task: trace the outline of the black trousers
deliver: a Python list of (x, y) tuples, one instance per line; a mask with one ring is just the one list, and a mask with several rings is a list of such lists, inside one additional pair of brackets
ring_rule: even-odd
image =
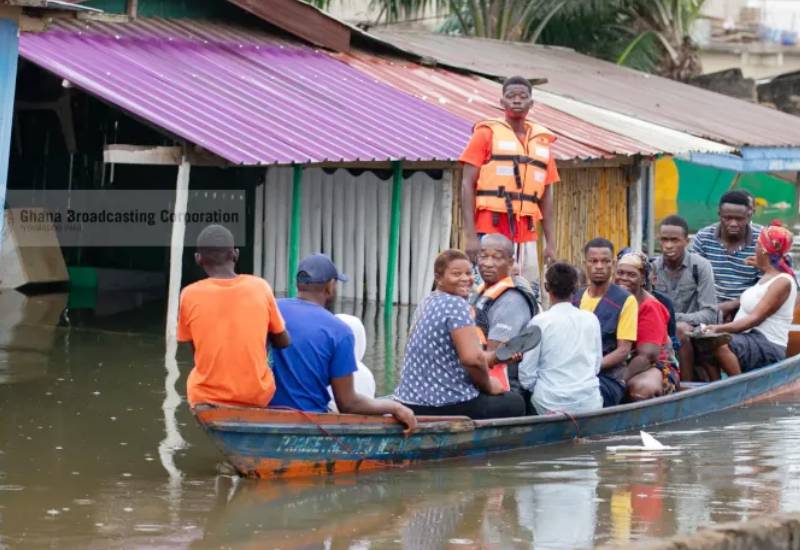
[(471, 401), (437, 407), (414, 405), (407, 405), (416, 415), (427, 416), (465, 416), (475, 419), (504, 418), (509, 417), (524, 416), (526, 411), (525, 402), (519, 393), (512, 391), (497, 395), (490, 395), (482, 393)]

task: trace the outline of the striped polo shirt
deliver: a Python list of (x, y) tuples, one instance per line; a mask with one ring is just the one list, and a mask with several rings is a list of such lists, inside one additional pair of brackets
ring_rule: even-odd
[(744, 291), (757, 283), (761, 276), (761, 272), (757, 268), (746, 265), (745, 259), (755, 255), (755, 246), (763, 226), (751, 223), (749, 239), (744, 247), (731, 253), (721, 241), (719, 233), (719, 223), (701, 229), (695, 236), (690, 250), (708, 260), (711, 264), (713, 269), (716, 293), (718, 303), (738, 299)]

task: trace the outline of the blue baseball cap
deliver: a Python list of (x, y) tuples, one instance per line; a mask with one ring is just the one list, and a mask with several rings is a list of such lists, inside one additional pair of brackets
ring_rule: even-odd
[(302, 259), (299, 264), (296, 276), (297, 283), (302, 284), (311, 284), (326, 283), (334, 279), (344, 282), (349, 281), (349, 276), (339, 273), (335, 265), (329, 257), (325, 254), (317, 253), (308, 256)]

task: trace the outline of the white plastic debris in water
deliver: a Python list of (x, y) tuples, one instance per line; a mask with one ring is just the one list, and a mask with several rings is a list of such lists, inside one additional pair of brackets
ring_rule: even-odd
[(636, 452), (663, 451), (674, 450), (677, 448), (664, 445), (647, 432), (640, 431), (640, 436), (642, 441), (642, 445), (631, 445), (609, 446), (607, 450), (613, 453), (626, 452)]

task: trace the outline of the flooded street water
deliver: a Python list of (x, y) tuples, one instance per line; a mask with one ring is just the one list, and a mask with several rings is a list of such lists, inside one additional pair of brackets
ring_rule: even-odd
[[(107, 548), (433, 548), (574, 548), (689, 532), (709, 523), (744, 519), (770, 512), (800, 510), (800, 396), (655, 429), (652, 434), (676, 450), (656, 454), (618, 455), (607, 447), (634, 442), (633, 436), (582, 441), (471, 461), (333, 479), (276, 482), (243, 480), (217, 471), (222, 458), (196, 426), (182, 397), (192, 358), (182, 350), (175, 365), (166, 364), (159, 320), (164, 305), (156, 303), (132, 312), (64, 315), (65, 296), (24, 299), (3, 293), (3, 308), (12, 303), (26, 312), (22, 319), (14, 310), (3, 309), (0, 348), (0, 547)], [(396, 337), (397, 327), (407, 325), (408, 311), (401, 310), (392, 339), (385, 339), (383, 318), (366, 322), (371, 347), (365, 361), (375, 372), (380, 391), (392, 387), (395, 374), (384, 366), (397, 360), (404, 339)], [(375, 317), (375, 308), (358, 309), (359, 314)], [(176, 378), (177, 395), (164, 390)], [(353, 314), (355, 306), (341, 308)]]

